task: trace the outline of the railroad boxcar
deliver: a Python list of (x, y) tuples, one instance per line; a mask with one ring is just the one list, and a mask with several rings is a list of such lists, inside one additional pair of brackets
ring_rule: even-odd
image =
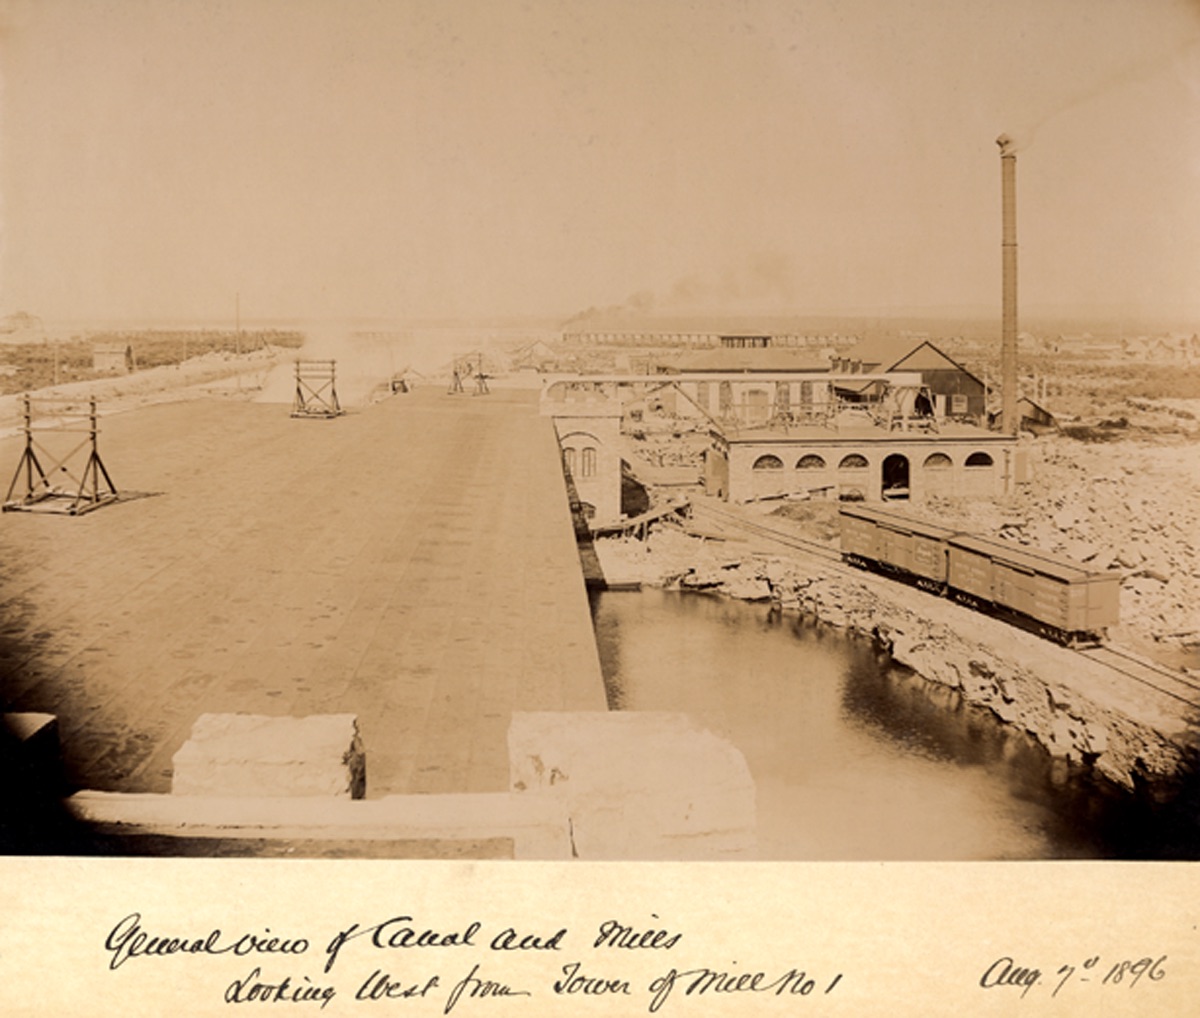
[(948, 586), (960, 598), (980, 606), (997, 607), (1032, 620), (1043, 634), (1071, 644), (1094, 639), (1119, 620), (1120, 573), (1096, 572), (1064, 557), (997, 540), (961, 534), (948, 538)]
[(1007, 613), (1057, 641), (1072, 644), (1093, 640), (1119, 621), (1120, 573), (1096, 572), (1064, 557), (997, 540), (984, 538), (924, 521), (894, 510), (854, 504), (840, 507), (842, 556), (852, 564), (885, 572), (954, 598), (979, 609)]
[(959, 532), (888, 509), (853, 504), (840, 507), (841, 543), (843, 554), (852, 564), (881, 568), (886, 571), (901, 573), (912, 578), (919, 586), (938, 591), (944, 590), (948, 575), (948, 540)]

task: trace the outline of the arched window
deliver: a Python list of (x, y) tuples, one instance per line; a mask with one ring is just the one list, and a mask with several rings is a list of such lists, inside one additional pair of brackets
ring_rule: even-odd
[(563, 450), (563, 458), (564, 466), (568, 474), (573, 475), (575, 471), (576, 455), (574, 448), (567, 448)]
[(994, 464), (991, 456), (984, 452), (977, 452), (969, 455), (965, 462), (965, 467), (990, 467)]
[(753, 470), (779, 470), (783, 468), (783, 462), (777, 457), (769, 454), (761, 456), (753, 463)]
[(826, 464), (824, 460), (820, 455), (810, 454), (802, 457), (796, 464), (796, 468), (802, 470), (820, 470), (825, 468)]
[(924, 462), (924, 468), (927, 470), (949, 470), (952, 466), (952, 461), (948, 455), (941, 453), (933, 453), (926, 458)]
[(857, 454), (850, 454), (843, 458), (839, 464), (839, 469), (861, 469), (866, 468), (870, 465), (864, 456)]
[(595, 476), (596, 470), (596, 449), (593, 447), (584, 447), (581, 453), (581, 476), (586, 478)]

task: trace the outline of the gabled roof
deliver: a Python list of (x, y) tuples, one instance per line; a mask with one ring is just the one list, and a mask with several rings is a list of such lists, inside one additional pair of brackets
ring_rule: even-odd
[(516, 358), (532, 356), (551, 357), (555, 355), (555, 352), (551, 346), (543, 340), (538, 339), (531, 342), (526, 343), (512, 350), (510, 356)]
[(879, 364), (883, 370), (889, 370), (891, 366), (929, 341), (901, 336), (887, 336), (868, 339), (854, 345), (839, 355), (844, 359), (860, 361), (865, 364)]
[(878, 365), (880, 370), (884, 372), (899, 370), (922, 370), (923, 366), (907, 363), (917, 359), (917, 354), (930, 354), (934, 363), (942, 362), (947, 366), (962, 372), (982, 384), (980, 379), (930, 341), (908, 337), (889, 337), (869, 340), (856, 345), (843, 353), (840, 358), (855, 361), (859, 361), (864, 365)]

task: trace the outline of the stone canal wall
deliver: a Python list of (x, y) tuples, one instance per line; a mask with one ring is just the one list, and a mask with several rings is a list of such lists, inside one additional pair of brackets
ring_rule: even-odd
[(1193, 718), (1183, 717), (1177, 705), (1073, 651), (914, 588), (865, 573), (860, 576), (832, 566), (752, 553), (721, 558), (699, 542), (689, 542), (677, 535), (664, 534), (653, 537), (639, 564), (642, 581), (778, 605), (784, 611), (798, 611), (828, 624), (874, 637), (898, 661), (930, 681), (958, 691), (965, 702), (988, 710), (1003, 723), (1025, 730), (1053, 756), (1071, 764), (1094, 768), (1095, 772), (1127, 789), (1169, 783), (1194, 764)]
[(902, 605), (903, 587), (893, 599), (848, 578), (801, 575), (784, 571), (771, 584), (782, 606), (806, 612), (825, 622), (875, 636), (897, 663), (907, 666), (927, 680), (958, 690), (966, 703), (985, 708), (1003, 722), (1028, 732), (1055, 757), (1092, 766), (1103, 776), (1127, 788), (1134, 788), (1135, 778), (1155, 782), (1169, 779), (1187, 764), (1185, 748), (1151, 724), (1133, 718), (1100, 697), (1090, 697), (1077, 688), (1087, 680), (1076, 671), (1071, 683), (1056, 680), (1065, 655), (1071, 655), (1069, 667), (1086, 671), (1093, 664), (1067, 650), (1050, 645), (1022, 655), (1013, 655), (1011, 646), (999, 646), (973, 627), (963, 630)]

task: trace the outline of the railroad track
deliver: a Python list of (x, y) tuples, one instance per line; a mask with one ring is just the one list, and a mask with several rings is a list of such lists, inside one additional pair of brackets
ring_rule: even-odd
[[(1102, 645), (1097, 647), (1074, 649), (1075, 652), (1167, 697), (1190, 707), (1200, 709), (1200, 681), (1191, 678), (1185, 673), (1168, 668), (1112, 645)], [(861, 578), (863, 573), (846, 565), (842, 559), (840, 551), (774, 527), (745, 518), (734, 512), (704, 503), (693, 503), (694, 516), (708, 519), (725, 528), (733, 528), (815, 556), (835, 566), (838, 571)]]
[(1200, 708), (1200, 683), (1182, 672), (1173, 670), (1111, 645), (1103, 645), (1098, 647), (1078, 649), (1077, 653), (1112, 669), (1123, 675), (1168, 697), (1192, 707)]
[(693, 503), (693, 515), (702, 518), (707, 517), (726, 527), (731, 526), (758, 537), (766, 538), (790, 548), (811, 554), (830, 562), (843, 565), (840, 552), (825, 545), (764, 524), (746, 519), (736, 513), (709, 505)]

